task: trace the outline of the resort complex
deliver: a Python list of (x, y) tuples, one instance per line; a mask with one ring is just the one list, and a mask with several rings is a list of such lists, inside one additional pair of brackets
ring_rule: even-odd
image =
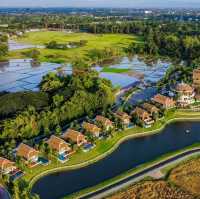
[[(49, 5), (50, 0), (39, 1), (40, 6), (23, 8), (17, 7), (9, 8), (5, 6), (9, 0), (0, 3), (0, 199), (110, 199), (196, 199), (200, 197), (200, 135), (199, 131), (200, 123), (200, 9), (175, 8), (157, 9), (136, 9), (121, 7), (132, 5), (137, 2), (116, 2), (108, 0), (101, 4), (102, 8), (97, 8), (100, 1), (87, 1), (79, 0), (80, 5), (74, 8), (68, 7), (60, 7), (59, 0), (51, 3), (59, 6), (54, 8)], [(116, 3), (120, 8), (105, 8)], [(93, 3), (96, 8), (84, 8)], [(35, 1), (25, 0), (32, 5), (36, 5)], [(12, 0), (12, 7), (16, 4), (16, 0)], [(158, 2), (150, 5), (157, 7)], [(46, 9), (46, 4), (51, 7)], [(162, 4), (168, 6), (166, 2)]]
[[(77, 150), (81, 149), (85, 152), (92, 150), (95, 146), (95, 140), (105, 138), (113, 132), (128, 128), (134, 128), (137, 126), (144, 128), (152, 127), (159, 119), (164, 117), (164, 111), (165, 111), (177, 108), (188, 108), (199, 101), (197, 98), (199, 86), (198, 81), (198, 69), (193, 70), (193, 81), (192, 85), (181, 82), (176, 84), (173, 89), (170, 90), (174, 97), (170, 97), (169, 95), (158, 93), (150, 100), (140, 103), (127, 112), (120, 110), (113, 112), (109, 115), (109, 118), (103, 115), (96, 115), (94, 119), (91, 119), (81, 122), (78, 128), (69, 128), (57, 135), (52, 135), (48, 138), (44, 138), (44, 144), (47, 150), (51, 151), (58, 160), (62, 163), (64, 163), (68, 160), (75, 154)], [(24, 143), (20, 143), (16, 149), (13, 152), (16, 161), (23, 161), (26, 166), (30, 168), (40, 165), (47, 165), (52, 163), (45, 158), (42, 152)], [(13, 180), (27, 174), (17, 168), (16, 163), (1, 156), (0, 161), (1, 173), (9, 175), (12, 177), (15, 173), (16, 177)], [(21, 175), (16, 175), (19, 171)]]

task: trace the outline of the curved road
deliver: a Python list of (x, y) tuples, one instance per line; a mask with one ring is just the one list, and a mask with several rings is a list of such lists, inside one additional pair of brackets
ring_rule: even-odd
[(10, 197), (6, 189), (4, 189), (1, 185), (0, 188), (0, 199), (10, 199)]
[(94, 198), (96, 199), (100, 199), (112, 193), (117, 191), (125, 186), (131, 185), (133, 183), (145, 177), (146, 176), (148, 176), (148, 174), (154, 171), (159, 170), (173, 163), (177, 163), (181, 161), (187, 157), (196, 154), (200, 154), (200, 148), (195, 148), (197, 149), (192, 149), (188, 151), (182, 153), (172, 157), (166, 160), (164, 160), (149, 167), (135, 174), (133, 174), (113, 184), (91, 193), (89, 193), (79, 198), (82, 199), (90, 199)]

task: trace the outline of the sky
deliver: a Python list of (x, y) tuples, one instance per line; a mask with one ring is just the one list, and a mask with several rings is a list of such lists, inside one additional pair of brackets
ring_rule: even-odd
[(0, 7), (124, 7), (129, 8), (148, 7), (152, 7), (150, 8), (156, 7), (160, 7), (164, 8), (169, 7), (175, 7), (200, 8), (200, 0), (0, 0)]

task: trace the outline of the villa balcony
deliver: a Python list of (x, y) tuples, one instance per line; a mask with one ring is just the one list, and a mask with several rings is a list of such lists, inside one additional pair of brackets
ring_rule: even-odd
[(151, 125), (155, 122), (154, 121), (152, 118), (148, 118), (144, 120), (144, 123), (147, 125)]

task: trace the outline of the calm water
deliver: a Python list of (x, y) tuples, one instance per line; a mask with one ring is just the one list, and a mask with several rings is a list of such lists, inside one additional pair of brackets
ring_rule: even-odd
[(4, 188), (0, 186), (0, 199), (10, 199), (10, 198), (8, 194)]
[[(6, 91), (13, 92), (30, 90), (37, 91), (38, 89), (38, 85), (42, 79), (42, 77), (51, 71), (55, 71), (60, 65), (55, 63), (42, 63), (38, 65), (34, 64), (30, 59), (13, 59), (6, 62), (0, 62), (0, 91)], [(140, 80), (137, 78), (126, 74), (110, 73), (100, 72), (100, 77), (110, 79), (114, 86), (118, 86), (125, 87), (131, 84), (135, 84), (141, 81), (152, 82), (156, 82), (163, 77), (170, 64), (170, 63), (163, 62), (159, 61), (151, 66), (146, 64), (142, 61), (141, 61), (136, 57), (131, 60), (125, 57), (121, 61), (119, 64), (112, 65), (109, 67), (118, 68), (128, 68), (133, 71), (144, 75), (144, 79)], [(71, 69), (69, 63), (65, 68), (66, 73), (71, 74)], [(96, 67), (96, 70), (100, 71), (101, 69), (100, 67)]]
[(44, 46), (40, 45), (35, 45), (29, 44), (19, 43), (13, 40), (9, 40), (8, 43), (9, 51), (22, 50), (22, 49), (37, 48), (44, 48)]
[[(120, 145), (120, 147), (109, 156), (87, 167), (75, 170), (67, 171), (60, 172), (46, 176), (40, 179), (33, 187), (33, 192), (39, 194), (42, 199), (59, 199), (67, 195), (80, 190), (86, 188), (96, 185), (101, 182), (114, 177), (130, 169), (137, 167), (137, 166), (154, 159), (162, 155), (185, 147), (193, 144), (200, 141), (200, 131), (199, 133), (200, 126), (200, 122), (178, 122), (169, 125), (164, 129), (162, 133), (146, 137), (134, 139), (129, 140)], [(191, 133), (185, 133), (189, 129)]]

